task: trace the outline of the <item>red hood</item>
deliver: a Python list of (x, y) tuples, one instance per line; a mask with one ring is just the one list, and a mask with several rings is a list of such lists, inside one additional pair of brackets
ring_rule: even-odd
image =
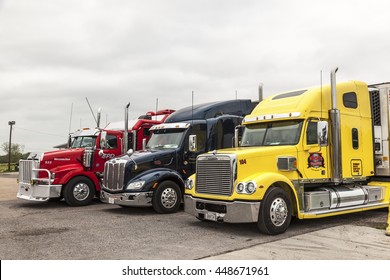
[(42, 159), (40, 163), (40, 168), (47, 169), (51, 170), (52, 168), (63, 165), (74, 164), (76, 163), (79, 164), (82, 162), (82, 157), (84, 150), (84, 148), (77, 148), (73, 149), (59, 150), (57, 151), (45, 152)]

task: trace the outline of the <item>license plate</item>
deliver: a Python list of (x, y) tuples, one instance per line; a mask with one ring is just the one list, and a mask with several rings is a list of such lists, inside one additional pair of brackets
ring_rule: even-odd
[(213, 221), (216, 221), (217, 220), (217, 216), (216, 213), (212, 213), (208, 212), (205, 214), (205, 219)]
[(115, 204), (115, 198), (109, 197), (109, 201), (108, 199), (109, 204)]

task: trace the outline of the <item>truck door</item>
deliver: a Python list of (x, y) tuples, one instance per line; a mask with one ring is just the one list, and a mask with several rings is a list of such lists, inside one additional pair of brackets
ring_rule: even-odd
[[(184, 147), (183, 146), (184, 151), (181, 163), (179, 162), (182, 168), (180, 168), (185, 179), (194, 173), (195, 173), (196, 167), (196, 159), (199, 154), (207, 152), (207, 124), (194, 124), (185, 136)], [(197, 149), (193, 152), (189, 151), (189, 139), (190, 135), (196, 135), (196, 142)]]
[(104, 169), (104, 163), (108, 160), (115, 157), (119, 156), (122, 152), (121, 149), (120, 138), (115, 134), (103, 131), (100, 136), (100, 143), (99, 148), (101, 149), (95, 149), (94, 160), (94, 171), (97, 172), (102, 172)]
[(232, 148), (234, 143), (234, 139), (235, 127), (239, 124), (238, 120), (239, 118), (235, 121), (236, 120), (231, 117), (227, 117), (229, 118), (220, 118), (214, 127), (214, 129), (211, 133), (210, 137), (211, 149), (217, 149)]
[(318, 143), (318, 137), (317, 133), (318, 119), (309, 119), (304, 125), (302, 146), (302, 150), (298, 154), (298, 169), (302, 174), (304, 179), (310, 179), (310, 182), (320, 182), (327, 178), (331, 177), (329, 169), (330, 158), (329, 155), (329, 145), (321, 146)]

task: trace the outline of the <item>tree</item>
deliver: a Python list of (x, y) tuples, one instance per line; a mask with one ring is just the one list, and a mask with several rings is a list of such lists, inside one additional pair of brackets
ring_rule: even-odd
[[(18, 162), (23, 156), (24, 146), (16, 143), (12, 143), (11, 146), (11, 162), (14, 163)], [(8, 142), (4, 142), (1, 146), (1, 150), (6, 153), (8, 160), (9, 148), (9, 144)]]

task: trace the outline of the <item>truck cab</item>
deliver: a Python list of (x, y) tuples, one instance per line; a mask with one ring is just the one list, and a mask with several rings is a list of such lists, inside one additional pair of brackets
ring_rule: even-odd
[(184, 199), (185, 211), (201, 220), (234, 223), (256, 222), (261, 233), (275, 235), (286, 231), (293, 216), (302, 219), (318, 218), (388, 207), (390, 195), (387, 134), (388, 130), (389, 110), (388, 101), (390, 84), (386, 85), (386, 91), (359, 81), (352, 81), (320, 87), (308, 88), (274, 95), (263, 100), (243, 121), (244, 130), (239, 147), (219, 150), (197, 156), (196, 173), (187, 179)]
[(151, 127), (153, 133), (147, 145), (145, 150), (137, 151), (106, 162), (104, 170), (104, 176), (101, 194), (101, 201), (122, 206), (139, 206), (143, 207), (152, 206), (157, 213), (169, 213), (176, 212), (180, 206), (184, 189), (184, 182), (195, 170), (196, 158), (199, 154), (216, 149), (232, 147), (233, 145), (235, 127), (241, 124), (244, 115), (252, 110), (254, 105), (250, 100), (232, 100), (198, 105), (181, 109), (170, 115), (164, 123)]
[(153, 125), (161, 123), (174, 110), (163, 110), (155, 113), (150, 113), (138, 119), (132, 120), (127, 120), (127, 134), (124, 133), (124, 122), (117, 122), (108, 124), (104, 129), (97, 128), (93, 129), (82, 129), (77, 131), (71, 135), (68, 148), (44, 153), (39, 157), (33, 157), (27, 160), (21, 160), (19, 163), (20, 168), (18, 182), (18, 190), (17, 197), (24, 200), (33, 201), (41, 201), (56, 200), (64, 198), (67, 203), (72, 206), (84, 206), (90, 204), (95, 196), (99, 196), (100, 189), (100, 179), (103, 175), (105, 161), (125, 153), (129, 149), (137, 150), (142, 148), (144, 143), (150, 138), (151, 134), (150, 129)]

